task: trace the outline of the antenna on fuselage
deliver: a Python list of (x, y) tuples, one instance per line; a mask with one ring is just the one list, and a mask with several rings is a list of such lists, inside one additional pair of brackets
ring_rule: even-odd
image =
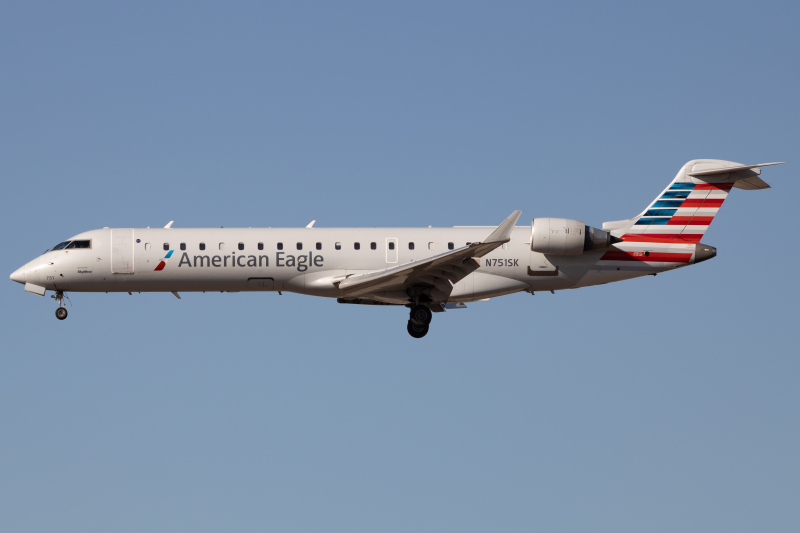
[(316, 221), (317, 220), (313, 220), (305, 227), (308, 228), (312, 228), (314, 224)]
[(170, 221), (167, 225), (164, 226), (165, 229), (170, 228), (174, 221)]

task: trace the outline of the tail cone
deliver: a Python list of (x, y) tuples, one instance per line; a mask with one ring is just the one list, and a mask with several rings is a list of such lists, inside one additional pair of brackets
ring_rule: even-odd
[(699, 263), (715, 257), (717, 252), (716, 248), (698, 242), (695, 246), (695, 251), (694, 264)]

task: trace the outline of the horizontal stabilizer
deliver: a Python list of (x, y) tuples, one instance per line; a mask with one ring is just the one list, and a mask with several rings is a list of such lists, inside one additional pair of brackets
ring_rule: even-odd
[[(753, 165), (741, 165), (726, 167), (719, 167), (688, 172), (687, 174), (692, 177), (716, 175), (717, 174), (723, 174), (745, 170), (758, 169), (762, 167), (784, 164), (783, 162), (771, 162), (773, 163), (768, 163)], [(754, 171), (758, 174), (758, 170)]]
[(756, 176), (749, 178), (738, 180), (732, 186), (743, 190), (759, 190), (771, 188), (769, 185), (760, 178)]

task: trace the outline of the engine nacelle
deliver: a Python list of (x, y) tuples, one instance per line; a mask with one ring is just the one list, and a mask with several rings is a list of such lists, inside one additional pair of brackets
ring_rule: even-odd
[(537, 218), (532, 220), (531, 250), (539, 253), (559, 255), (578, 255), (590, 250), (606, 248), (620, 240), (613, 237), (606, 231), (588, 226), (582, 221), (558, 218)]

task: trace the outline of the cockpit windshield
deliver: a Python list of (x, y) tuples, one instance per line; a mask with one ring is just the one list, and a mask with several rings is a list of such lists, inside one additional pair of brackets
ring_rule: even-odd
[(60, 250), (66, 248), (70, 243), (70, 241), (66, 241), (62, 242), (47, 251), (51, 251)]
[(92, 240), (74, 240), (72, 241), (66, 241), (62, 242), (55, 246), (45, 251), (44, 253), (65, 249), (88, 249), (92, 248), (91, 244)]

